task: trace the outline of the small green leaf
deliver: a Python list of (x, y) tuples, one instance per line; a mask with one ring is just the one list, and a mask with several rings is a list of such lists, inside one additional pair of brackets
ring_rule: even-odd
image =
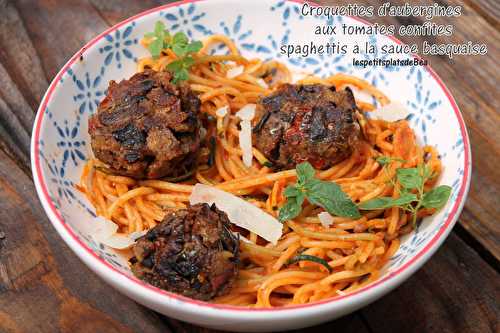
[(154, 33), (156, 36), (157, 37), (164, 37), (165, 26), (162, 21), (157, 21), (155, 24)]
[(163, 43), (160, 41), (162, 40), (155, 39), (148, 45), (148, 49), (153, 57), (154, 58), (156, 58), (160, 56), (163, 47)]
[(392, 206), (393, 198), (391, 197), (379, 197), (364, 202), (358, 205), (359, 209), (364, 210), (373, 210), (384, 209)]
[(150, 32), (145, 34), (145, 37), (149, 38), (153, 38), (153, 39), (148, 46), (148, 49), (153, 57), (154, 58), (155, 58), (159, 57), (164, 46), (165, 30), (165, 26), (161, 21), (157, 21), (155, 24), (154, 32)]
[(192, 66), (193, 65), (195, 61), (194, 61), (193, 57), (188, 55), (189, 56), (186, 56), (183, 60), (183, 64), (184, 68), (188, 68)]
[(169, 32), (165, 30), (165, 26), (163, 22), (157, 21), (154, 28), (154, 32), (149, 32), (145, 34), (145, 37), (152, 39), (148, 47), (149, 50), (154, 59), (160, 56), (163, 49), (170, 48), (177, 55), (178, 59), (174, 61), (167, 66), (167, 69), (171, 71), (173, 75), (173, 83), (187, 80), (189, 77), (189, 68), (195, 63), (194, 58), (188, 54), (199, 51), (203, 45), (200, 41), (194, 41), (190, 43), (188, 37), (182, 32), (176, 32), (172, 38)]
[(390, 157), (384, 156), (379, 156), (381, 157), (377, 157), (376, 160), (377, 163), (383, 166), (390, 163)]
[(186, 45), (180, 44), (174, 44), (172, 47), (172, 51), (179, 57), (183, 57), (187, 54), (187, 50)]
[(445, 185), (441, 185), (424, 194), (421, 205), (426, 208), (434, 208), (439, 209), (443, 207), (447, 202), (451, 193), (452, 187)]
[(183, 68), (174, 73), (173, 84), (177, 83), (181, 81), (185, 81), (189, 78), (189, 74), (187, 70), (188, 69)]
[(291, 197), (295, 197), (302, 193), (297, 189), (297, 187), (292, 185), (288, 185), (285, 189), (283, 193), (287, 198)]
[(164, 33), (164, 39), (169, 42), (171, 42), (172, 37), (171, 36), (169, 31), (167, 30), (165, 30)]
[(174, 34), (172, 41), (173, 44), (182, 44), (186, 45), (188, 42), (188, 37), (182, 32), (178, 32)]
[(376, 158), (376, 162), (382, 166), (384, 166), (394, 161), (398, 161), (404, 163), (405, 161), (404, 159), (387, 156), (380, 156)]
[(317, 263), (322, 265), (326, 268), (327, 268), (329, 272), (332, 272), (332, 268), (328, 263), (327, 261), (319, 257), (311, 255), (303, 254), (299, 254), (301, 255), (296, 255), (296, 256), (287, 261), (287, 265), (290, 265), (296, 263), (300, 261), (308, 261)]
[(186, 49), (188, 53), (195, 53), (199, 51), (200, 51), (203, 46), (203, 43), (200, 41), (193, 41), (187, 45)]
[(300, 191), (297, 196), (288, 197), (287, 200), (286, 204), (280, 208), (278, 217), (279, 221), (283, 223), (284, 222), (288, 220), (292, 219), (298, 216), (300, 213), (302, 209), (302, 205), (304, 200), (304, 196)]
[[(297, 178), (297, 185), (289, 186), (285, 189), (284, 193), (287, 198), (287, 202), (280, 212), (280, 220), (286, 219), (286, 217), (291, 216), (296, 217), (300, 212), (302, 203), (305, 196), (311, 203), (321, 207), (333, 215), (354, 218), (359, 218), (361, 216), (356, 206), (349, 197), (342, 190), (338, 185), (333, 182), (320, 180), (315, 178), (315, 170), (307, 161), (296, 166)], [(296, 204), (300, 201), (300, 205)]]
[(177, 60), (168, 64), (166, 68), (171, 71), (175, 73), (174, 74), (182, 69), (183, 69), (183, 61), (181, 60)]
[(307, 198), (310, 202), (323, 208), (331, 214), (337, 216), (346, 217), (356, 219), (361, 217), (356, 205), (352, 201), (342, 190), (336, 183), (327, 181), (321, 181), (314, 178), (305, 185), (306, 192), (305, 193)]
[(397, 178), (398, 181), (401, 185), (402, 186), (407, 189), (417, 189), (421, 187), (423, 183), (423, 178), (417, 168), (400, 168), (396, 170)]
[(314, 179), (315, 173), (315, 171), (311, 164), (307, 162), (304, 162), (297, 165), (296, 168), (298, 184), (303, 185), (312, 179)]
[(380, 197), (369, 200), (362, 203), (358, 206), (361, 210), (373, 210), (384, 209), (392, 207), (400, 207), (412, 203), (418, 199), (416, 195), (411, 193), (403, 193), (399, 198), (395, 199), (391, 197)]

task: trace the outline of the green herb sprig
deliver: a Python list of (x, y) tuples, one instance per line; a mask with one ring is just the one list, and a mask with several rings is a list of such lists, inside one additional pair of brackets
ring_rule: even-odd
[(283, 192), (287, 200), (284, 206), (279, 209), (279, 220), (282, 222), (295, 218), (301, 213), (303, 201), (307, 198), (310, 203), (321, 207), (333, 215), (352, 218), (360, 218), (361, 216), (354, 202), (341, 190), (340, 186), (333, 182), (320, 180), (315, 177), (315, 170), (307, 161), (296, 166), (297, 178), (296, 184), (287, 186)]
[(427, 181), (433, 177), (429, 168), (425, 165), (421, 164), (414, 168), (400, 168), (396, 170), (396, 179), (400, 186), (400, 198), (384, 197), (375, 198), (362, 203), (358, 207), (362, 210), (373, 210), (384, 209), (394, 207), (398, 207), (412, 214), (412, 220), (413, 226), (416, 226), (417, 216), (417, 212), (422, 208), (432, 208), (439, 209), (443, 207), (448, 200), (451, 193), (451, 187), (446, 185), (439, 186), (427, 192), (424, 192), (424, 186)]
[(388, 183), (390, 183), (394, 188), (396, 185), (395, 180), (390, 175), (389, 171), (389, 167), (390, 163), (395, 162), (400, 162), (405, 164), (406, 160), (400, 158), (387, 156), (380, 156), (376, 158), (376, 162), (382, 166), (382, 169), (388, 177)]
[(380, 156), (376, 158), (376, 162), (382, 166), (385, 166), (394, 161), (396, 161), (404, 163), (406, 162), (405, 160), (400, 158), (387, 156)]
[(177, 32), (172, 36), (161, 21), (157, 21), (153, 32), (146, 33), (144, 37), (151, 39), (148, 48), (153, 58), (158, 58), (160, 55), (163, 49), (171, 49), (176, 55), (178, 59), (167, 65), (167, 68), (174, 74), (173, 81), (175, 83), (187, 80), (189, 75), (188, 70), (195, 62), (192, 55), (200, 50), (203, 46), (202, 42), (198, 41), (189, 41), (188, 37), (182, 32)]
[(314, 262), (320, 264), (326, 268), (327, 268), (330, 273), (332, 272), (332, 268), (328, 263), (327, 261), (319, 257), (311, 255), (303, 254), (299, 254), (288, 260), (286, 264), (289, 265), (296, 263), (300, 261), (307, 261)]

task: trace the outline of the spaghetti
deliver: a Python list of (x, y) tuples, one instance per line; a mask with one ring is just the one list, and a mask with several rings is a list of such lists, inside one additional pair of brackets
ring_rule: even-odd
[[(252, 166), (245, 166), (240, 147), (237, 111), (249, 103), (256, 103), (261, 97), (270, 94), (280, 83), (292, 82), (292, 72), (284, 65), (275, 61), (265, 62), (259, 59), (245, 59), (230, 38), (214, 34), (204, 41), (204, 46), (194, 57), (195, 63), (190, 69), (188, 82), (192, 90), (198, 93), (201, 101), (201, 111), (211, 117), (205, 138), (207, 142), (201, 153), (202, 162), (187, 180), (176, 182), (157, 180), (140, 180), (109, 174), (98, 160), (89, 160), (83, 171), (79, 188), (94, 206), (98, 214), (118, 223), (121, 232), (126, 234), (150, 229), (162, 220), (166, 212), (187, 207), (194, 184), (203, 183), (239, 196), (276, 217), (279, 209), (285, 203), (284, 188), (296, 180), (296, 170), (274, 171), (268, 167), (266, 157), (254, 147)], [(318, 215), (323, 209), (307, 203), (298, 217), (285, 223), (283, 235), (275, 246), (257, 235), (242, 229), (236, 230), (245, 238), (240, 247), (242, 264), (238, 278), (230, 293), (212, 300), (217, 303), (256, 307), (283, 306), (306, 303), (349, 293), (374, 281), (380, 276), (382, 268), (399, 248), (399, 236), (412, 231), (411, 214), (397, 207), (366, 212), (357, 220), (335, 216), (329, 226), (323, 226)], [(391, 122), (366, 118), (364, 114), (375, 109), (373, 104), (357, 101), (357, 106), (361, 111), (359, 121), (363, 135), (350, 157), (328, 169), (320, 171), (315, 176), (323, 180), (335, 181), (354, 202), (361, 202), (382, 196), (399, 197), (399, 187), (391, 182), (398, 168), (426, 164), (434, 176), (424, 185), (430, 189), (441, 172), (441, 163), (435, 150), (429, 146), (421, 147), (416, 143), (414, 134), (406, 121)], [(382, 106), (390, 100), (376, 88), (361, 79), (343, 74), (337, 74), (327, 78), (307, 76), (295, 83), (302, 84), (318, 83), (335, 86), (338, 90), (348, 86), (372, 95)], [(164, 50), (158, 59), (145, 58), (138, 61), (138, 72), (148, 68), (160, 71), (177, 58), (171, 50)], [(297, 254), (314, 256), (327, 262), (331, 270), (317, 262), (309, 261), (289, 262)], [(230, 52), (226, 55), (209, 55), (209, 49), (222, 42)], [(239, 66), (244, 67), (240, 74), (228, 79), (227, 71)], [(392, 157), (391, 162), (383, 167), (375, 159), (381, 156)], [(433, 213), (430, 209), (419, 210), (419, 217)], [(216, 111), (228, 106), (227, 116)], [(142, 44), (147, 47), (148, 39), (143, 39)]]

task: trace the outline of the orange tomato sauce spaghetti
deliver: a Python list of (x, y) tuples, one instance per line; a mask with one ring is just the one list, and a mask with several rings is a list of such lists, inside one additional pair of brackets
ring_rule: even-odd
[[(212, 118), (205, 138), (215, 138), (214, 151), (210, 152), (208, 141), (201, 153), (201, 160), (212, 154), (213, 163), (200, 164), (189, 178), (180, 182), (160, 180), (137, 180), (127, 177), (109, 174), (98, 160), (89, 160), (84, 169), (79, 187), (95, 207), (97, 214), (118, 223), (121, 233), (129, 233), (151, 229), (162, 220), (166, 212), (188, 206), (190, 193), (195, 183), (207, 184), (239, 196), (275, 217), (286, 200), (283, 193), (286, 186), (296, 181), (296, 170), (274, 171), (266, 166), (268, 161), (263, 154), (253, 147), (253, 163), (249, 168), (243, 163), (239, 140), (239, 120), (234, 114), (246, 104), (257, 103), (260, 98), (271, 93), (279, 84), (292, 81), (292, 72), (284, 65), (275, 61), (265, 62), (259, 59), (248, 59), (242, 56), (233, 42), (225, 36), (213, 35), (204, 41), (204, 47), (194, 57), (195, 63), (190, 69), (188, 83), (201, 99), (201, 111)], [(251, 307), (278, 307), (312, 302), (349, 293), (378, 279), (384, 266), (400, 246), (399, 237), (413, 230), (410, 213), (396, 207), (366, 212), (357, 220), (333, 216), (333, 223), (327, 227), (322, 225), (318, 216), (322, 209), (307, 203), (298, 217), (285, 223), (282, 237), (275, 246), (256, 235), (242, 229), (237, 231), (249, 241), (240, 241), (241, 264), (237, 280), (229, 294), (214, 299), (213, 302)], [(417, 144), (414, 133), (406, 121), (389, 122), (364, 117), (376, 107), (369, 103), (357, 101), (362, 137), (350, 157), (330, 168), (316, 173), (318, 178), (335, 182), (357, 203), (381, 196), (399, 197), (399, 188), (389, 181), (395, 176), (396, 168), (426, 164), (435, 175), (425, 186), (431, 188), (441, 171), (441, 163), (435, 150), (429, 146), (422, 147)], [(383, 106), (390, 100), (378, 89), (361, 79), (343, 74), (337, 74), (326, 78), (307, 76), (295, 83), (305, 84), (320, 83), (334, 86), (338, 89), (348, 86), (370, 94)], [(165, 49), (159, 59), (145, 58), (138, 61), (138, 72), (148, 68), (160, 71), (176, 58), (173, 52)], [(292, 264), (287, 261), (299, 253), (318, 257), (326, 260), (331, 268), (331, 272), (318, 263), (302, 261)], [(209, 50), (217, 43), (223, 43), (230, 52), (226, 55), (209, 55)], [(397, 158), (383, 168), (375, 159), (381, 156)], [(243, 73), (228, 79), (227, 71), (238, 66), (243, 66)], [(217, 116), (216, 111), (225, 106), (229, 107), (228, 116)], [(428, 210), (420, 210), (419, 217), (433, 213)], [(146, 47), (149, 41), (145, 39), (141, 41)]]

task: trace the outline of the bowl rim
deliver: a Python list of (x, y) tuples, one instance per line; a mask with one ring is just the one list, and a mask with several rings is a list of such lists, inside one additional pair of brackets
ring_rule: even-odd
[[(470, 142), (465, 123), (457, 104), (451, 93), (437, 73), (428, 65), (423, 66), (439, 85), (452, 107), (459, 124), (464, 146), (464, 171), (461, 181), (461, 185), (453, 206), (444, 224), (424, 248), (417, 253), (401, 267), (372, 283), (351, 293), (310, 303), (277, 308), (249, 308), (199, 301), (154, 287), (132, 276), (127, 275), (100, 258), (95, 252), (79, 239), (69, 225), (65, 223), (51, 200), (41, 168), (39, 139), (44, 118), (46, 108), (63, 75), (86, 51), (105, 36), (126, 24), (148, 15), (168, 8), (208, 0), (183, 0), (149, 9), (126, 19), (112, 26), (93, 38), (77, 51), (55, 76), (48, 88), (39, 106), (33, 128), (31, 142), (31, 165), (35, 187), (40, 201), (49, 219), (62, 238), (84, 263), (106, 280), (116, 282), (122, 289), (127, 289), (138, 298), (148, 299), (153, 296), (159, 297), (155, 302), (176, 300), (189, 306), (193, 305), (207, 309), (230, 311), (232, 313), (260, 313), (293, 312), (298, 309), (319, 309), (322, 305), (339, 303), (347, 299), (359, 303), (366, 302), (370, 297), (369, 291), (380, 296), (396, 287), (403, 282), (424, 264), (434, 253), (444, 241), (456, 222), (465, 202), (470, 185), (471, 169), (471, 151)], [(373, 25), (362, 18), (348, 16), (353, 19), (364, 24)], [(398, 44), (403, 43), (392, 34), (389, 38)], [(287, 2), (304, 3), (304, 0), (286, 0)], [(419, 55), (411, 54), (415, 59), (422, 59)]]

